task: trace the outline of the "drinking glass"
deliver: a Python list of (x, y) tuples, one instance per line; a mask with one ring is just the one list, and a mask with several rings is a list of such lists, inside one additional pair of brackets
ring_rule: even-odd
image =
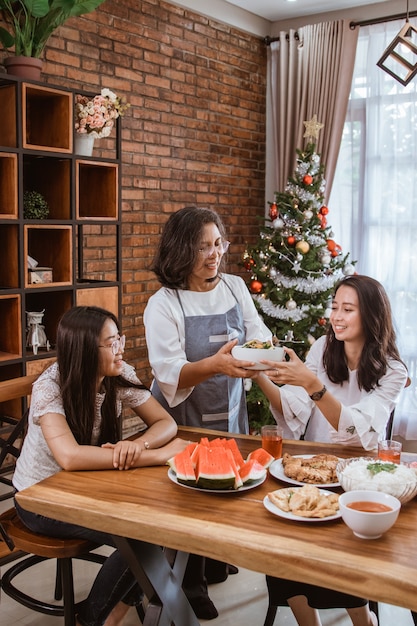
[(392, 440), (382, 440), (378, 442), (378, 459), (385, 461), (399, 464), (401, 459), (402, 444), (400, 442)]
[(282, 429), (277, 425), (266, 425), (261, 427), (262, 447), (264, 449), (276, 459), (281, 458), (282, 456)]

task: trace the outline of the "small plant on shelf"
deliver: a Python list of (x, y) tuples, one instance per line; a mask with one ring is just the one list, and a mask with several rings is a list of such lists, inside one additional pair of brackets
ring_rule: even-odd
[(131, 105), (126, 102), (124, 97), (119, 97), (109, 89), (103, 88), (100, 94), (91, 98), (77, 94), (75, 100), (75, 128), (77, 133), (82, 134), (88, 134), (96, 138), (108, 137), (112, 130), (115, 121), (119, 116), (123, 116), (126, 110)]
[(33, 191), (25, 191), (23, 201), (23, 213), (25, 219), (36, 219), (40, 220), (45, 219), (49, 216), (49, 208), (48, 204), (44, 198), (39, 192)]

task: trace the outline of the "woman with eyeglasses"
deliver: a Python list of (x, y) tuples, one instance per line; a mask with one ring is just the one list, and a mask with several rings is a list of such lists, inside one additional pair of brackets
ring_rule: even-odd
[[(235, 433), (248, 433), (248, 420), (243, 379), (251, 377), (253, 373), (245, 369), (254, 363), (235, 360), (231, 353), (233, 347), (252, 339), (271, 340), (271, 334), (259, 317), (251, 296), (242, 278), (224, 272), (224, 256), (229, 246), (222, 221), (214, 209), (193, 207), (184, 207), (170, 216), (164, 227), (152, 267), (162, 287), (149, 299), (144, 315), (144, 319), (149, 358), (154, 378), (152, 393), (174, 418), (178, 424), (206, 428)], [(198, 567), (192, 568), (193, 559), (204, 565), (203, 557), (190, 557), (190, 563), (184, 583), (184, 588), (198, 618), (213, 619), (218, 613), (207, 594), (207, 583)], [(219, 582), (226, 579), (231, 569), (208, 560), (214, 571), (205, 570), (209, 582)]]
[[(165, 464), (167, 460), (184, 449), (188, 442), (176, 438), (177, 424), (136, 376), (134, 369), (122, 360), (126, 337), (120, 336), (118, 319), (110, 312), (97, 307), (77, 306), (66, 312), (59, 322), (56, 345), (57, 361), (42, 373), (33, 385), (27, 432), (13, 477), (13, 485), (18, 492), (54, 474), (62, 469), (69, 471), (112, 469), (125, 470), (136, 467)], [(116, 626), (120, 624), (130, 605), (139, 603), (143, 595), (120, 553), (116, 549), (106, 560), (99, 572), (88, 597), (82, 604), (77, 617), (77, 626)], [(16, 510), (23, 523), (34, 532), (62, 538), (84, 538), (99, 544), (114, 545), (111, 535), (62, 522), (26, 511), (15, 501)], [(148, 426), (145, 432), (134, 440), (122, 440), (122, 407), (130, 407)]]

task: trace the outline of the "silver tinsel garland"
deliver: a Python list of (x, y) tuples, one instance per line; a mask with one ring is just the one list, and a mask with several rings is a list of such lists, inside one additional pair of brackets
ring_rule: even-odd
[(291, 278), (277, 271), (275, 275), (270, 277), (271, 279), (277, 287), (283, 286), (287, 289), (295, 289), (299, 292), (307, 294), (320, 293), (332, 289), (335, 284), (342, 276), (342, 272), (338, 270), (330, 275), (323, 275), (318, 278), (313, 278), (311, 275), (311, 271), (309, 278)]
[(290, 310), (281, 306), (277, 306), (267, 299), (259, 295), (252, 295), (253, 299), (258, 303), (261, 311), (270, 317), (286, 321), (298, 322), (308, 317), (310, 309), (309, 305), (303, 305), (293, 310)]

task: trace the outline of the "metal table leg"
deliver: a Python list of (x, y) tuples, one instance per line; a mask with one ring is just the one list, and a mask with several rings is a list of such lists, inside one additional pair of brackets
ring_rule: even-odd
[(188, 559), (188, 553), (177, 551), (164, 551), (160, 546), (132, 539), (114, 536), (115, 544), (128, 563), (130, 568), (150, 602), (145, 615), (144, 626), (199, 626), (199, 622), (182, 589), (182, 582)]

